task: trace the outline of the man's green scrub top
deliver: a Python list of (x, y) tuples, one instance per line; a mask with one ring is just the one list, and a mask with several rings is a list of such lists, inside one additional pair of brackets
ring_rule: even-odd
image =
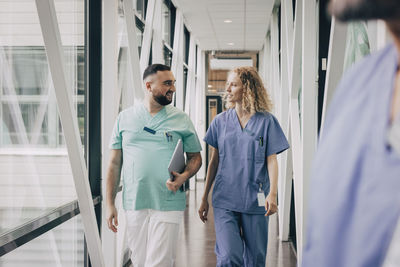
[(166, 182), (169, 178), (168, 166), (178, 140), (182, 139), (184, 152), (192, 153), (201, 151), (201, 146), (193, 125), (187, 114), (170, 105), (163, 107), (153, 118), (142, 103), (138, 103), (120, 113), (115, 124), (110, 143), (110, 149), (122, 149), (122, 155), (123, 161), (121, 174), (123, 182), (123, 206), (125, 210), (132, 210), (151, 209), (164, 211), (179, 210), (184, 210), (186, 206), (186, 198), (185, 193), (179, 190), (175, 193), (167, 189)]

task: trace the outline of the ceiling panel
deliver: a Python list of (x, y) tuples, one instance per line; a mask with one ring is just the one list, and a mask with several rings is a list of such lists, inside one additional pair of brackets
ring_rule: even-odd
[[(276, 0), (172, 0), (177, 7), (183, 12), (184, 20), (188, 27), (198, 40), (201, 48), (208, 50), (258, 50), (262, 48), (268, 25), (272, 11), (273, 4)], [(225, 23), (226, 18), (232, 20), (232, 23)]]

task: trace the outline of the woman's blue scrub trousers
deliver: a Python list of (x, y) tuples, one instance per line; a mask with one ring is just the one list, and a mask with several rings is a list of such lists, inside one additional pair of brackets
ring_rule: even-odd
[(216, 236), (216, 244), (215, 251), (217, 258), (217, 266), (220, 267), (265, 267), (265, 263), (268, 239), (268, 217), (265, 217), (264, 214), (247, 214), (214, 207), (214, 217)]

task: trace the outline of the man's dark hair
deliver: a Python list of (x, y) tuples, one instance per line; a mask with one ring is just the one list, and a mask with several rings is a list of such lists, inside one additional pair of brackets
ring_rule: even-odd
[(171, 70), (169, 66), (161, 64), (151, 64), (153, 65), (149, 65), (145, 70), (143, 74), (143, 80), (144, 80), (150, 75), (155, 74), (159, 71), (169, 71)]

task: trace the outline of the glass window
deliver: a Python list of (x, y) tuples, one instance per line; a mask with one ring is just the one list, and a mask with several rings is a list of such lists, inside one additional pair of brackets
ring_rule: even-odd
[(173, 13), (174, 9), (174, 7), (171, 2), (171, 1), (167, 0), (169, 1), (163, 1), (162, 8), (162, 16), (161, 20), (162, 26), (162, 39), (163, 39), (165, 43), (172, 47), (174, 38), (173, 33), (174, 29), (173, 29), (175, 22), (175, 18)]
[(10, 47), (4, 48), (3, 54), (4, 53), (10, 69), (11, 69), (10, 80), (5, 79), (4, 87), (2, 86), (4, 95), (38, 95), (43, 94), (47, 87), (48, 71), (46, 55), (42, 47), (22, 47), (16, 46), (14, 47)]
[[(120, 110), (132, 104), (128, 100), (133, 98), (131, 94), (135, 91), (131, 89), (134, 88), (132, 72), (128, 50), (128, 39), (124, 13), (120, 13), (118, 25), (119, 44), (118, 53), (118, 85), (121, 91), (122, 95), (120, 105)], [(138, 52), (140, 58), (142, 44), (143, 40), (144, 26), (143, 22), (139, 18), (135, 17), (136, 26), (136, 30), (138, 45)]]
[(345, 56), (344, 70), (346, 70), (352, 65), (359, 60), (370, 54), (370, 47), (368, 35), (366, 26), (365, 22), (353, 22), (348, 24), (347, 37)]
[[(0, 22), (0, 35), (2, 41), (0, 45), (0, 181), (2, 185), (0, 189), (0, 234), (19, 226), (77, 198), (72, 176), (72, 172), (58, 110), (54, 87), (51, 77), (36, 6), (35, 0), (3, 1), (1, 5), (2, 18)], [(82, 140), (84, 139), (85, 117), (85, 50), (84, 46), (85, 18), (85, 0), (55, 0), (55, 6), (64, 52), (64, 66), (68, 88), (70, 89)], [(14, 266), (8, 263), (3, 266)], [(61, 266), (56, 264), (48, 266)]]
[(197, 61), (198, 57), (198, 46), (196, 43), (195, 48), (195, 72), (197, 75), (197, 71), (198, 63)]
[[(4, 82), (0, 93), (1, 103), (0, 113), (2, 120), (0, 127), (1, 132), (0, 147), (20, 146), (28, 143), (32, 146), (55, 146), (49, 142), (49, 135), (56, 133), (55, 129), (51, 127), (57, 124), (46, 126), (51, 112), (58, 114), (56, 106), (56, 100), (54, 96), (54, 90), (44, 47), (17, 46), (15, 47), (0, 48), (5, 56), (7, 62), (3, 65)], [(84, 49), (81, 45), (77, 47), (65, 47), (65, 67), (69, 86), (72, 90), (72, 94), (75, 101), (81, 136), (82, 141), (84, 137), (84, 120), (85, 112), (84, 108), (85, 80), (85, 60)], [(60, 141), (58, 144), (63, 145)], [(56, 120), (60, 119), (56, 116)], [(39, 126), (43, 124), (43, 128)]]
[(137, 11), (139, 15), (140, 15), (142, 19), (145, 19), (146, 15), (147, 7), (148, 0), (137, 0), (136, 5)]
[(164, 45), (164, 50), (163, 50), (165, 65), (169, 66), (170, 67), (171, 67), (172, 61), (172, 51), (171, 51), (165, 46)]
[(81, 215), (78, 215), (46, 233), (21, 246), (0, 258), (0, 266), (15, 267), (23, 266), (36, 267), (48, 267), (52, 266), (73, 267), (80, 267), (84, 266), (84, 248), (83, 244), (84, 240), (84, 236), (83, 227), (81, 219)]
[(184, 47), (184, 54), (183, 52), (185, 63), (188, 64), (189, 54), (190, 38), (190, 33), (184, 25), (184, 44), (183, 49)]

